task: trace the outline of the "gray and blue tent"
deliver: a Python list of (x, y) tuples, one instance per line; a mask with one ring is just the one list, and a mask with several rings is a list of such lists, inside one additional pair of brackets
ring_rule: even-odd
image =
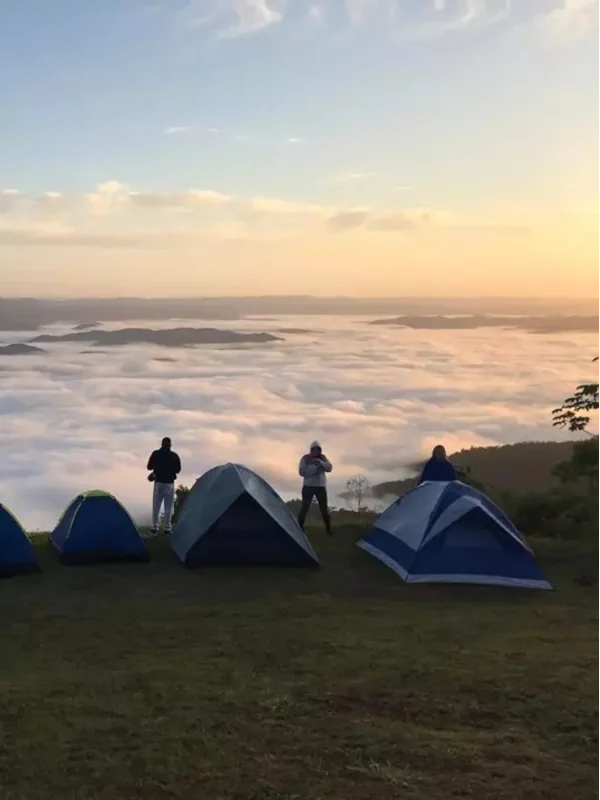
[(244, 466), (229, 463), (210, 469), (197, 480), (185, 500), (171, 538), (171, 547), (187, 568), (208, 565), (244, 564), (290, 566), (316, 566), (319, 562), (308, 540), (282, 499), (263, 478)]
[(442, 482), (428, 480), (395, 502), (379, 516), (372, 529), (358, 542), (358, 546), (384, 563), (408, 583), (467, 583), (535, 589), (551, 589), (538, 566), (532, 551), (520, 533), (504, 513), (488, 498), (477, 490), (458, 481)]

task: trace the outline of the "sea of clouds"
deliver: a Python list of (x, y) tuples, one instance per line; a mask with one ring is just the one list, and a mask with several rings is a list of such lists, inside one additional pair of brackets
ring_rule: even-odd
[[(140, 345), (100, 349), (81, 342), (46, 345), (44, 355), (0, 357), (0, 501), (10, 507), (29, 529), (50, 530), (70, 498), (82, 491), (99, 487), (116, 494), (140, 522), (148, 521), (151, 487), (146, 478), (146, 460), (164, 435), (171, 436), (184, 464), (180, 482), (190, 486), (205, 469), (228, 460), (242, 463), (261, 473), (286, 499), (299, 495), (298, 461), (312, 439), (318, 438), (335, 467), (330, 482), (334, 499), (350, 476), (363, 472), (372, 483), (407, 476), (406, 465), (427, 454), (440, 441), (451, 451), (464, 447), (570, 437), (551, 427), (551, 412), (577, 384), (593, 376), (598, 344), (596, 335), (580, 334), (531, 335), (524, 332), (483, 329), (467, 331), (420, 331), (366, 325), (367, 319), (333, 316), (297, 317), (285, 316), (209, 324), (224, 329), (276, 332), (281, 328), (303, 328), (310, 333), (281, 334), (285, 341), (259, 346), (207, 346), (179, 349)], [(31, 334), (0, 332), (0, 344), (26, 341), (38, 333), (68, 333), (72, 325), (52, 325)], [(136, 320), (112, 324), (104, 328), (203, 326), (203, 322), (175, 321), (160, 323)]]

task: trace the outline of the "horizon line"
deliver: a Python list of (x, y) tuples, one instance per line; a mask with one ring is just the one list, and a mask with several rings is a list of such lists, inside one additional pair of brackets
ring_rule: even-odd
[(91, 295), (86, 296), (76, 295), (45, 295), (41, 296), (23, 295), (0, 295), (0, 301), (9, 301), (22, 300), (44, 302), (85, 301), (94, 301), (103, 300), (112, 302), (125, 300), (158, 301), (182, 301), (186, 302), (201, 301), (240, 300), (248, 299), (257, 300), (267, 299), (272, 300), (307, 300), (320, 301), (345, 300), (366, 302), (379, 301), (391, 302), (397, 300), (449, 301), (456, 300), (466, 301), (489, 300), (559, 302), (599, 302), (600, 297), (586, 295), (566, 297), (562, 295), (434, 295), (375, 295), (371, 296), (357, 295), (316, 295), (294, 294), (256, 294), (220, 295), (194, 295), (190, 296), (174, 295)]

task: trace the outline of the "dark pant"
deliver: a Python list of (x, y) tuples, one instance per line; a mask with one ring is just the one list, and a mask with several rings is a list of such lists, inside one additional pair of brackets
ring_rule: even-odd
[(302, 489), (302, 503), (298, 518), (299, 525), (303, 529), (306, 516), (312, 502), (313, 498), (317, 499), (321, 515), (323, 519), (327, 532), (331, 530), (326, 487), (318, 487), (304, 486)]

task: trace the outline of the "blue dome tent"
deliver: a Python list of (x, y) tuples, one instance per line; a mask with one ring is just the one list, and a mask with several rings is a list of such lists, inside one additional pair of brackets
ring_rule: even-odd
[(236, 464), (225, 464), (209, 470), (196, 481), (184, 503), (180, 516), (176, 523), (171, 541), (172, 549), (187, 567), (207, 565), (242, 564), (292, 566), (316, 566), (319, 562), (308, 540), (284, 502), (265, 480), (247, 468)]
[(70, 503), (50, 536), (50, 541), (59, 554), (62, 563), (92, 563), (108, 560), (147, 560), (149, 555), (135, 524), (128, 513), (115, 497), (103, 491), (89, 491), (78, 496)]
[(20, 523), (5, 506), (0, 503), (0, 577), (8, 577), (19, 574), (37, 572), (39, 568), (32, 545)]
[(519, 532), (503, 512), (482, 493), (458, 481), (445, 482), (425, 482), (392, 504), (377, 520), (372, 530), (357, 543), (359, 547), (382, 561), (408, 583), (468, 583), (538, 589), (552, 589), (537, 566), (533, 553)]

